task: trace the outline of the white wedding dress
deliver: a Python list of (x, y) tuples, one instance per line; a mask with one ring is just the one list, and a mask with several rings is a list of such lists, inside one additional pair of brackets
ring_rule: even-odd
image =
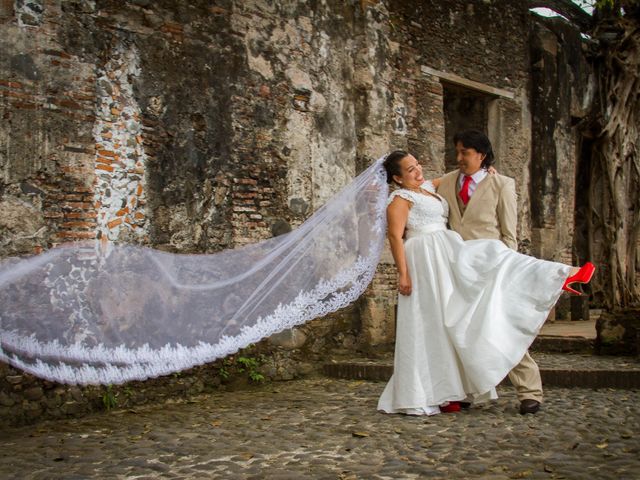
[[(407, 264), (412, 283), (412, 293), (408, 296), (399, 295), (398, 302), (394, 372), (379, 400), (378, 409), (387, 413), (430, 415), (440, 413), (439, 406), (450, 401), (479, 401), (496, 397), (495, 388), (514, 366), (520, 362), (562, 292), (561, 288), (572, 267), (538, 259), (511, 250), (498, 240), (477, 240), (465, 241), (455, 232), (447, 229), (448, 205), (445, 199), (401, 189), (390, 194), (388, 204), (398, 195), (412, 203), (408, 218), (405, 245)], [(432, 183), (426, 182), (421, 188), (436, 193)]]

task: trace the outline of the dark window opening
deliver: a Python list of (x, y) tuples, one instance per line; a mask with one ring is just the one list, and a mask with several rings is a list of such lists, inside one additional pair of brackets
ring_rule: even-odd
[(457, 168), (455, 149), (452, 140), (455, 133), (467, 129), (477, 129), (487, 133), (488, 131), (488, 118), (489, 104), (495, 97), (473, 90), (456, 85), (443, 82), (444, 104), (445, 134), (445, 167), (447, 172)]

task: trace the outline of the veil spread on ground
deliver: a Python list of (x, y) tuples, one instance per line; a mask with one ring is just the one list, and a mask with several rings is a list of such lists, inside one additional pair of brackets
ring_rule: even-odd
[(154, 377), (185, 369), (221, 358), (273, 334), (342, 308), (358, 298), (372, 279), (382, 251), (386, 226), (385, 209), (388, 192), (385, 173), (380, 158), (293, 232), (252, 245), (208, 255), (172, 254), (137, 246), (109, 244), (105, 249), (97, 242), (64, 245), (28, 259), (6, 259), (0, 263), (0, 360), (45, 379), (69, 384), (115, 384)]

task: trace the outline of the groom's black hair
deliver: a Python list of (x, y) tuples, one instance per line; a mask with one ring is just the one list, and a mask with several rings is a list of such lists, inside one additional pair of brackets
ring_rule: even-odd
[(481, 166), (486, 169), (494, 163), (495, 159), (491, 143), (486, 134), (481, 131), (472, 129), (456, 133), (453, 138), (453, 142), (455, 146), (459, 141), (465, 148), (472, 148), (485, 155)]

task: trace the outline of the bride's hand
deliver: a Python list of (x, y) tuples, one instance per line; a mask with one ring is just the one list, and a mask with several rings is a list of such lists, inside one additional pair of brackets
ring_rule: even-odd
[(492, 175), (498, 174), (498, 171), (492, 166), (490, 166), (487, 170), (488, 173)]
[(398, 289), (400, 294), (405, 295), (410, 295), (412, 291), (412, 287), (411, 280), (408, 274), (406, 275), (402, 275), (399, 277), (398, 284)]

